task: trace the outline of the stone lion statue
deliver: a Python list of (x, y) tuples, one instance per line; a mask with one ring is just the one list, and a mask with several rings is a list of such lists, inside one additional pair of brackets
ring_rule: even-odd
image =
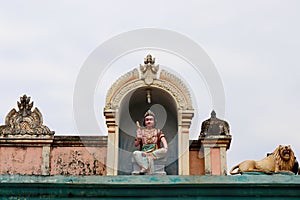
[(292, 172), (295, 162), (295, 158), (294, 153), (290, 146), (278, 145), (280, 146), (275, 149), (275, 151), (263, 159), (259, 161), (249, 160), (244, 161), (237, 165), (233, 166), (231, 170), (230, 169), (230, 174), (234, 175), (235, 174), (240, 174), (244, 172), (263, 172), (267, 174), (270, 174), (278, 172), (288, 171)]

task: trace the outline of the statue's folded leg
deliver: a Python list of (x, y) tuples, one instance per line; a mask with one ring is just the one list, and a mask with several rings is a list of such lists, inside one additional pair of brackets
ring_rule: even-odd
[(158, 149), (154, 151), (152, 152), (154, 153), (152, 153), (155, 159), (157, 159), (164, 158), (167, 154), (167, 149), (163, 148), (159, 148), (161, 149)]
[(149, 167), (149, 166), (148, 162), (147, 157), (143, 156), (144, 152), (140, 151), (134, 151), (133, 153), (133, 157), (134, 157), (137, 163), (141, 168), (148, 169)]

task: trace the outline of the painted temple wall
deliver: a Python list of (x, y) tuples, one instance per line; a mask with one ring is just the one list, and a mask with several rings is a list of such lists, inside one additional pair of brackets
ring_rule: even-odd
[(17, 146), (14, 146), (10, 147), (0, 147), (0, 174), (26, 174), (39, 175), (41, 174), (42, 158), (42, 147), (27, 147)]
[(106, 155), (107, 147), (88, 147), (90, 148), (82, 147), (53, 147), (51, 150), (50, 168), (51, 170), (50, 174), (53, 175), (106, 175), (106, 169), (105, 165), (106, 159)]
[(106, 171), (107, 139), (106, 137), (81, 137), (81, 138), (74, 136), (55, 136), (53, 141), (50, 145), (50, 153), (43, 153), (43, 148), (49, 146), (49, 144), (46, 145), (32, 141), (25, 144), (21, 140), (17, 142), (12, 141), (8, 142), (2, 141), (0, 143), (0, 174), (7, 174), (14, 175), (12, 174), (29, 175), (106, 175)]
[[(49, 167), (49, 173), (45, 175), (74, 175), (105, 176), (107, 172), (106, 162), (107, 158), (107, 136), (102, 136), (100, 141), (98, 136), (96, 137), (90, 136), (88, 141), (82, 141), (78, 138), (70, 136), (55, 136), (54, 140), (50, 146)], [(3, 174), (37, 175), (42, 175), (42, 167), (44, 163), (43, 154), (43, 146), (39, 144), (29, 144), (15, 143), (8, 146), (4, 143), (0, 143), (0, 174), (5, 175)], [(189, 152), (189, 166), (191, 175), (204, 175), (204, 159), (199, 156), (199, 152), (200, 146), (192, 145)]]

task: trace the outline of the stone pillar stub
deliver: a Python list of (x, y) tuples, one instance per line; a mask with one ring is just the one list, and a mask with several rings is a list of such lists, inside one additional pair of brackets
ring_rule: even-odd
[(107, 169), (107, 175), (111, 175), (113, 176), (117, 175), (118, 154), (118, 134), (117, 117), (118, 109), (104, 109), (104, 115), (106, 119), (106, 123), (108, 130), (108, 135), (107, 154), (107, 161), (106, 165)]
[(42, 147), (42, 164), (41, 169), (42, 175), (50, 175), (50, 149), (51, 151), (50, 145), (46, 145)]
[[(226, 150), (228, 150), (230, 146), (231, 140), (232, 139), (231, 135), (215, 135), (213, 136), (200, 136), (199, 138), (202, 148), (203, 146), (204, 151), (205, 175), (212, 175), (212, 168), (216, 167), (216, 166), (212, 166), (212, 163), (220, 163), (221, 166), (217, 166), (220, 170), (219, 174), (213, 174), (216, 175), (227, 175), (227, 167), (226, 154)], [(219, 159), (220, 162), (212, 162), (212, 158), (211, 151), (214, 148), (219, 148), (219, 155), (215, 156)]]
[(210, 148), (208, 147), (204, 147), (204, 166), (205, 170), (204, 168), (205, 175), (211, 175), (212, 171), (211, 166), (211, 161)]
[(179, 175), (189, 175), (189, 167), (190, 166), (185, 163), (189, 163), (189, 127), (190, 129), (192, 119), (194, 115), (194, 110), (179, 110), (178, 113), (178, 131), (180, 134), (178, 142), (179, 157), (178, 158), (178, 169)]

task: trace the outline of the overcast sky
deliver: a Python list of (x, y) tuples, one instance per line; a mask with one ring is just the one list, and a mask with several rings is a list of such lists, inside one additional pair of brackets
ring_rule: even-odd
[[(300, 113), (300, 81), (299, 77), (300, 37), (300, 2), (295, 0), (277, 1), (173, 1), (142, 1), (2, 1), (0, 9), (0, 84), (1, 93), (0, 122), (4, 125), (5, 117), (12, 108), (16, 108), (16, 101), (25, 93), (29, 95), (43, 114), (45, 124), (58, 135), (78, 134), (73, 115), (73, 93), (77, 77), (83, 64), (91, 53), (102, 43), (119, 34), (136, 29), (153, 28), (172, 30), (188, 37), (200, 45), (212, 60), (222, 79), (226, 98), (224, 118), (230, 123), (233, 140), (228, 154), (228, 168), (245, 159), (260, 159), (273, 150), (280, 144), (290, 144), (298, 157), (300, 152), (300, 136), (298, 124)], [(146, 51), (138, 51), (115, 61), (114, 66), (118, 66), (118, 72), (110, 73), (109, 77), (113, 80), (142, 63)], [(205, 101), (210, 97), (204, 90), (200, 95), (204, 103), (195, 98), (200, 109), (197, 114), (200, 122), (210, 117), (211, 105)], [(154, 54), (161, 67), (169, 68), (180, 73), (180, 67), (163, 60), (168, 56), (163, 53), (148, 51)], [(100, 127), (105, 97), (98, 94), (94, 95), (99, 104), (95, 104), (95, 113), (99, 115)], [(199, 94), (198, 88), (193, 87), (193, 81), (185, 80), (191, 87), (191, 94)], [(201, 130), (195, 130), (190, 138), (196, 139)]]

